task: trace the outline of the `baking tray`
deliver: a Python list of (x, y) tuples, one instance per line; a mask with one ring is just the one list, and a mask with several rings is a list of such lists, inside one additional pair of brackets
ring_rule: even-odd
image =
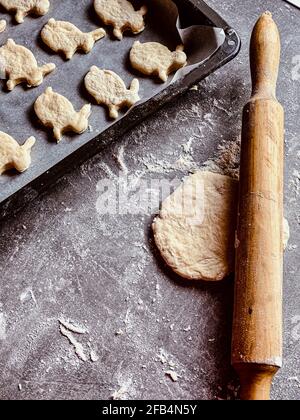
[[(8, 22), (8, 28), (0, 37), (1, 46), (9, 38), (13, 38), (17, 43), (26, 46), (34, 52), (39, 64), (54, 62), (58, 69), (44, 79), (44, 83), (37, 88), (28, 89), (18, 85), (12, 93), (7, 93), (4, 88), (0, 90), (0, 130), (14, 136), (20, 143), (33, 134), (38, 140), (32, 152), (32, 166), (24, 174), (18, 174), (12, 171), (0, 177), (0, 220), (12, 213), (44, 191), (67, 171), (77, 166), (98, 152), (166, 103), (174, 99), (186, 91), (194, 84), (207, 76), (236, 56), (240, 48), (240, 40), (235, 30), (230, 26), (202, 0), (148, 0), (149, 12), (145, 31), (136, 37), (126, 34), (122, 42), (114, 40), (108, 27), (108, 37), (99, 41), (89, 55), (77, 53), (71, 61), (65, 61), (61, 56), (53, 54), (40, 40), (40, 31), (50, 17), (70, 21), (86, 32), (102, 25), (94, 13), (92, 0), (52, 0), (50, 12), (45, 16), (38, 18), (27, 17), (23, 25), (15, 25), (12, 17), (0, 10), (0, 18), (5, 18)], [(141, 85), (140, 95), (143, 99), (132, 109), (124, 114), (115, 122), (110, 121), (104, 108), (94, 105), (89, 130), (81, 135), (65, 135), (59, 146), (54, 142), (50, 131), (40, 125), (33, 111), (33, 104), (37, 97), (49, 86), (70, 99), (77, 111), (86, 102), (94, 103), (85, 90), (83, 84), (83, 78), (93, 64), (116, 71), (128, 85), (133, 77), (138, 77)], [(189, 58), (188, 66), (169, 79), (168, 84), (163, 84), (154, 79), (144, 77), (132, 70), (128, 62), (128, 53), (133, 43), (137, 38), (142, 42), (152, 40), (161, 42), (173, 50), (183, 40)], [(136, 7), (142, 2), (132, 0)]]

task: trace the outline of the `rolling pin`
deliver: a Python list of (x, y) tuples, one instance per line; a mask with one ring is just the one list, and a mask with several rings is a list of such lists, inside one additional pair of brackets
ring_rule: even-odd
[(278, 30), (270, 12), (266, 12), (259, 18), (252, 33), (250, 51), (252, 86), (252, 96), (244, 108), (243, 118), (238, 223), (236, 241), (236, 268), (232, 347), (232, 364), (240, 378), (241, 385), (240, 396), (241, 400), (270, 400), (271, 385), (274, 376), (282, 364), (282, 277), (283, 247), (282, 234), (283, 212), (283, 160), (284, 138), (284, 110), (276, 98), (276, 87), (280, 58), (280, 38)]

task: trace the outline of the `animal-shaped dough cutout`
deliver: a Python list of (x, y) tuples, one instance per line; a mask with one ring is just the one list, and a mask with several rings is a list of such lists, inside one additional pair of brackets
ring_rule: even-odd
[(45, 44), (49, 46), (54, 52), (63, 52), (66, 58), (67, 59), (71, 59), (77, 50), (82, 50), (86, 53), (89, 53), (92, 49), (95, 43), (106, 35), (105, 29), (100, 28), (88, 33), (81, 32), (76, 26), (69, 22), (63, 21), (56, 21), (52, 17), (44, 27), (41, 33), (41, 36)]
[(34, 145), (36, 141), (34, 137), (28, 138), (24, 145), (19, 145), (19, 143), (6, 133), (0, 131), (0, 175), (9, 170), (15, 168), (19, 172), (24, 172), (30, 167), (31, 163), (31, 150)]
[(88, 119), (91, 113), (91, 105), (89, 104), (84, 105), (82, 109), (78, 112), (75, 111), (71, 102), (63, 96), (53, 91), (54, 90), (50, 87), (46, 89), (45, 93), (38, 97), (35, 103), (34, 107), (36, 114), (41, 122), (47, 127), (52, 128), (55, 139), (59, 142), (61, 140), (63, 133), (70, 131), (80, 134), (87, 130), (88, 126)]
[(137, 70), (146, 75), (156, 75), (164, 82), (166, 82), (170, 74), (185, 66), (187, 63), (187, 57), (183, 50), (182, 44), (177, 47), (175, 52), (171, 52), (167, 47), (159, 43), (155, 42), (140, 43), (138, 40), (133, 45), (130, 54), (130, 60), (133, 67)]
[(139, 83), (137, 79), (134, 79), (131, 83), (130, 89), (127, 89), (122, 79), (114, 72), (107, 70), (103, 70), (93, 65), (85, 78), (85, 86), (88, 91), (96, 100), (98, 104), (105, 104), (108, 108), (110, 117), (114, 119), (118, 118), (118, 111), (124, 106), (130, 107), (140, 99), (138, 95), (139, 87)]
[(1, 19), (0, 22), (0, 33), (3, 33), (5, 31), (7, 24), (5, 20), (3, 19)]
[(147, 13), (147, 7), (143, 6), (140, 10), (136, 11), (131, 3), (127, 0), (95, 0), (94, 5), (96, 12), (103, 22), (108, 25), (112, 25), (114, 28), (113, 34), (117, 39), (122, 40), (124, 31), (130, 31), (134, 34), (137, 34), (141, 32), (145, 29), (145, 25), (143, 16)]
[(15, 13), (15, 19), (17, 23), (23, 23), (26, 16), (30, 14), (34, 14), (39, 16), (43, 16), (49, 11), (50, 5), (49, 0), (0, 0), (0, 5), (2, 5), (7, 11)]
[(28, 49), (20, 45), (17, 45), (12, 39), (8, 39), (7, 43), (0, 48), (1, 69), (8, 79), (7, 83), (7, 87), (10, 91), (14, 89), (16, 85), (25, 82), (27, 83), (28, 87), (35, 87), (40, 85), (43, 81), (44, 76), (52, 72), (56, 66), (52, 62), (39, 67), (33, 53)]

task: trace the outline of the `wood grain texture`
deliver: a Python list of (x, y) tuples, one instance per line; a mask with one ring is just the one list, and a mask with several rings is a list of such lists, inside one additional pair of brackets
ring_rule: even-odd
[(280, 39), (277, 27), (272, 18), (271, 14), (267, 12), (260, 17), (253, 31), (250, 50), (253, 90), (251, 99), (244, 108), (243, 119), (238, 226), (236, 245), (236, 274), (232, 348), (232, 363), (239, 374), (241, 381), (241, 398), (249, 400), (269, 399), (272, 378), (282, 364), (282, 263), (283, 257), (282, 234), (283, 200), (283, 156), (284, 134), (284, 112), (275, 95), (280, 56)]

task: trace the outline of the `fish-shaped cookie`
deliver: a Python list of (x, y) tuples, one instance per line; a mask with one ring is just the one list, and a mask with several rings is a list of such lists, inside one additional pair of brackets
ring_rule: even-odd
[(91, 113), (91, 105), (89, 104), (84, 105), (80, 111), (76, 112), (71, 102), (63, 96), (53, 91), (52, 87), (48, 87), (44, 93), (38, 97), (34, 105), (35, 112), (40, 121), (47, 127), (52, 128), (55, 139), (59, 142), (61, 139), (64, 132), (71, 131), (80, 134), (87, 130), (88, 126), (88, 119)]
[(84, 80), (85, 86), (88, 91), (96, 100), (98, 104), (105, 104), (108, 108), (110, 117), (114, 119), (118, 118), (118, 111), (124, 107), (130, 107), (140, 100), (138, 95), (139, 89), (139, 83), (137, 79), (134, 79), (131, 83), (130, 89), (127, 89), (122, 79), (115, 73), (113, 71), (100, 69), (96, 66), (92, 66)]
[(29, 14), (34, 14), (39, 16), (43, 16), (49, 11), (50, 5), (49, 0), (0, 0), (0, 5), (4, 7), (7, 11), (15, 13), (15, 19), (17, 23), (23, 23), (25, 17)]
[(23, 145), (19, 145), (17, 141), (9, 135), (5, 133), (0, 131), (0, 175), (9, 170), (14, 168), (19, 172), (23, 172), (28, 169), (31, 163), (31, 150), (34, 145), (36, 141), (34, 137), (30, 137)]
[(133, 45), (133, 46), (130, 52), (130, 60), (132, 67), (146, 75), (156, 75), (164, 82), (166, 82), (170, 74), (185, 66), (187, 63), (187, 57), (183, 50), (183, 46), (179, 45), (173, 53), (165, 46), (156, 42), (151, 42), (141, 43), (137, 40)]
[(56, 66), (52, 62), (39, 67), (33, 53), (28, 49), (23, 46), (16, 44), (12, 39), (8, 39), (7, 43), (0, 48), (0, 71), (8, 78), (7, 85), (8, 90), (13, 90), (15, 86), (26, 81), (28, 87), (35, 87), (40, 85), (43, 81), (44, 76), (52, 72)]
[(63, 52), (66, 58), (67, 59), (71, 59), (77, 50), (82, 50), (86, 53), (89, 53), (92, 49), (96, 41), (97, 41), (104, 37), (106, 33), (104, 29), (100, 28), (88, 33), (81, 32), (76, 26), (69, 22), (63, 21), (56, 21), (55, 19), (51, 18), (41, 31), (41, 37), (45, 44), (49, 46), (54, 52)]
[(94, 3), (95, 10), (98, 15), (104, 23), (108, 25), (112, 25), (114, 29), (113, 33), (116, 38), (120, 40), (123, 38), (123, 32), (127, 31), (131, 31), (133, 34), (137, 34), (141, 32), (145, 29), (145, 25), (143, 16), (147, 13), (147, 6), (142, 6), (140, 10), (136, 11), (131, 3), (127, 0), (95, 0)]

